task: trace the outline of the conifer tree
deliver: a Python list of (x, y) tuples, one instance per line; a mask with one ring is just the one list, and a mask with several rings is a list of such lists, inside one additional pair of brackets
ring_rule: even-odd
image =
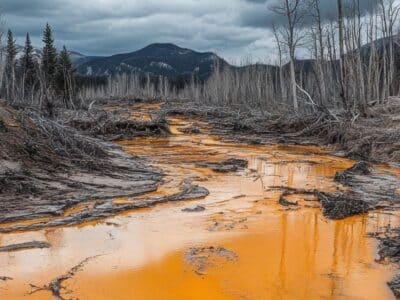
[(36, 73), (35, 66), (35, 61), (33, 55), (33, 47), (30, 38), (29, 33), (27, 33), (26, 38), (25, 45), (23, 51), (23, 55), (21, 59), (21, 65), (24, 78), (24, 82), (25, 90), (29, 90), (33, 85), (35, 81), (35, 71)]
[(64, 45), (63, 48), (58, 58), (57, 71), (57, 82), (58, 88), (62, 93), (64, 103), (67, 108), (72, 108), (73, 106), (72, 96), (73, 92), (73, 71), (72, 64), (69, 53)]
[(8, 30), (7, 38), (6, 53), (6, 70), (5, 68), (6, 77), (5, 79), (7, 99), (10, 101), (14, 101), (15, 99), (15, 77), (16, 59), (17, 51), (15, 42), (12, 31)]
[(50, 88), (54, 83), (56, 73), (57, 57), (57, 53), (56, 49), (54, 45), (54, 40), (52, 30), (49, 24), (47, 22), (43, 35), (43, 44), (44, 42), (42, 61), (42, 69), (45, 77), (46, 83)]
[(69, 72), (73, 71), (72, 70), (72, 64), (69, 53), (66, 48), (66, 46), (63, 46), (63, 50), (60, 53), (58, 61), (58, 64), (68, 71)]

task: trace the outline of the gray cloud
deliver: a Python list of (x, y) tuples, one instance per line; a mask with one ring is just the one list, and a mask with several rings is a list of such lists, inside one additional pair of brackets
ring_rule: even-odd
[[(241, 14), (239, 22), (244, 26), (271, 28), (272, 24), (280, 25), (286, 22), (285, 18), (274, 13), (271, 8), (279, 4), (282, 0), (243, 0), (249, 4)], [(322, 18), (325, 20), (336, 18), (337, 14), (337, 0), (320, 0), (320, 5)], [(379, 0), (360, 0), (360, 10), (364, 13), (371, 10), (377, 6)], [(306, 16), (304, 19), (304, 24), (308, 24), (310, 20), (310, 16), (307, 16), (308, 12), (306, 0), (302, 1), (304, 12)], [(350, 7), (350, 1), (344, 0), (344, 7)]]
[[(184, 47), (192, 48), (201, 51), (214, 51), (230, 60), (237, 60), (241, 57), (251, 54), (255, 58), (265, 58), (275, 52), (275, 47), (269, 26), (272, 22), (279, 23), (282, 19), (271, 13), (267, 8), (274, 0), (121, 0), (0, 0), (0, 10), (4, 14), (7, 24), (18, 38), (18, 42), (22, 43), (26, 32), (30, 32), (35, 46), (40, 46), (43, 27), (48, 22), (53, 26), (58, 48), (64, 44), (69, 48), (90, 55), (106, 55), (136, 50), (154, 42), (172, 42)], [(334, 11), (336, 1), (330, 0), (321, 0), (324, 12)], [(371, 7), (366, 4), (369, 0), (361, 1), (364, 7)]]

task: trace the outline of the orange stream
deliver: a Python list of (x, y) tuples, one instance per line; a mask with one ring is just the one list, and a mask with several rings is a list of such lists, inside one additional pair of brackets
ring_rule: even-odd
[[(153, 208), (130, 212), (99, 222), (94, 222), (75, 227), (45, 229), (34, 232), (13, 233), (0, 235), (0, 245), (36, 240), (49, 242), (52, 248), (0, 254), (0, 276), (13, 277), (10, 281), (0, 282), (0, 299), (55, 299), (48, 290), (31, 293), (36, 290), (32, 285), (39, 287), (47, 285), (55, 278), (64, 274), (88, 257), (93, 257), (69, 279), (63, 282), (61, 293), (64, 299), (175, 299), (391, 299), (395, 298), (385, 283), (395, 274), (392, 266), (375, 262), (377, 242), (366, 234), (384, 230), (387, 225), (396, 226), (400, 222), (397, 215), (382, 211), (333, 222), (324, 218), (317, 202), (307, 196), (293, 196), (290, 201), (299, 201), (300, 209), (287, 209), (276, 204), (281, 192), (270, 188), (272, 186), (284, 186), (332, 191), (339, 188), (333, 181), (334, 172), (350, 167), (354, 161), (330, 156), (318, 147), (252, 146), (224, 142), (206, 133), (196, 135), (181, 134), (177, 128), (186, 124), (182, 119), (172, 119), (174, 136), (164, 138), (141, 138), (121, 143), (129, 153), (150, 158), (153, 164), (168, 172), (156, 195), (175, 193), (183, 180), (189, 178), (210, 191), (210, 195), (204, 199), (184, 202), (163, 204)], [(184, 258), (190, 247), (223, 247), (236, 253), (238, 259), (231, 261), (217, 259), (200, 274), (195, 272), (195, 267)], [(219, 161), (231, 157), (248, 158), (249, 168), (238, 173), (220, 174), (195, 166), (194, 161)], [(183, 208), (201, 205), (207, 209), (203, 212), (193, 213), (182, 212)], [(123, 204), (130, 200), (122, 198), (113, 202)], [(206, 124), (200, 124), (205, 132)]]

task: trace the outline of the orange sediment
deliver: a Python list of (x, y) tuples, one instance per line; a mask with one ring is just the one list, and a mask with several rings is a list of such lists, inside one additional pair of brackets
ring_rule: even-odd
[[(51, 291), (34, 287), (44, 287), (57, 277), (64, 274), (87, 258), (92, 258), (71, 277), (63, 282), (61, 292), (65, 299), (140, 299), (311, 299), (395, 299), (386, 284), (394, 274), (391, 266), (377, 263), (377, 242), (367, 233), (381, 232), (389, 225), (400, 225), (398, 216), (381, 211), (337, 221), (328, 220), (323, 217), (317, 201), (306, 194), (287, 197), (291, 201), (298, 201), (299, 207), (282, 207), (277, 202), (282, 192), (276, 186), (332, 191), (342, 188), (332, 181), (335, 173), (353, 165), (353, 161), (327, 155), (322, 149), (316, 147), (254, 146), (224, 142), (208, 134), (205, 127), (200, 135), (180, 134), (178, 127), (188, 124), (182, 119), (172, 119), (174, 137), (144, 138), (121, 142), (127, 152), (151, 158), (153, 164), (167, 173), (160, 188), (150, 195), (166, 195), (176, 193), (183, 181), (188, 179), (210, 190), (210, 195), (202, 200), (163, 204), (156, 207), (122, 214), (100, 222), (94, 222), (76, 227), (46, 229), (34, 232), (14, 233), (0, 235), (0, 245), (36, 240), (48, 241), (52, 245), (51, 249), (33, 250), (0, 254), (0, 276), (8, 276), (14, 279), (0, 283), (0, 299), (52, 299)], [(208, 256), (202, 272), (196, 272), (196, 265), (186, 257), (193, 247), (222, 247), (236, 254), (236, 259), (228, 260)], [(248, 169), (235, 173), (220, 174), (197, 166), (198, 162), (220, 161), (230, 157), (244, 158), (249, 161)], [(207, 210), (195, 213), (182, 212), (182, 209), (202, 204)], [(129, 202), (129, 198), (114, 199), (116, 204)]]

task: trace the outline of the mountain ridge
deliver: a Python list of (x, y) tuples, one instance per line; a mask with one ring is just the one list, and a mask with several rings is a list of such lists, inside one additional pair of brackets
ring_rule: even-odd
[(116, 74), (138, 72), (169, 77), (176, 77), (182, 75), (189, 75), (194, 74), (201, 78), (206, 78), (212, 73), (215, 63), (224, 66), (229, 64), (222, 58), (211, 52), (199, 52), (187, 48), (183, 48), (171, 43), (154, 43), (136, 51), (125, 53), (121, 53), (109, 56), (88, 58), (86, 62), (75, 64), (77, 71), (80, 75), (93, 76), (115, 75)]

